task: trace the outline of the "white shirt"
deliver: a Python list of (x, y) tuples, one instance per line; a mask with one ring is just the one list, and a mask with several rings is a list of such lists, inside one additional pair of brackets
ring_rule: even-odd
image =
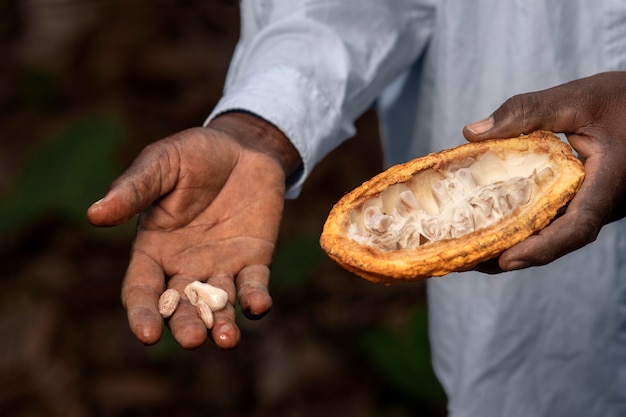
[[(288, 193), (294, 197), (314, 165), (354, 132), (353, 121), (376, 101), (385, 138), (385, 156), (390, 164), (463, 143), (462, 126), (488, 115), (513, 94), (542, 89), (609, 69), (626, 70), (626, 2), (615, 0), (344, 0), (340, 1), (260, 0), (242, 2), (242, 35), (231, 65), (223, 97), (210, 117), (229, 110), (242, 109), (259, 115), (280, 128), (296, 146), (304, 163)], [(429, 280), (430, 333), (435, 371), (448, 395), (450, 417), (626, 417), (626, 225), (624, 221), (605, 226), (597, 241), (546, 266), (492, 276), (469, 271)]]

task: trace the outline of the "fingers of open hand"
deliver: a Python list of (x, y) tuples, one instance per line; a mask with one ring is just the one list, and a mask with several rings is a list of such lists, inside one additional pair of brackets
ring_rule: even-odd
[[(161, 268), (151, 257), (139, 250), (134, 250), (122, 287), (122, 301), (127, 312), (130, 328), (138, 339), (145, 344), (155, 344), (160, 338), (162, 333), (163, 319), (158, 310), (158, 303), (165, 286), (165, 278)], [(191, 304), (185, 294), (185, 287), (192, 282), (199, 279), (189, 276), (177, 275), (170, 278), (167, 287), (175, 290), (182, 296), (174, 312), (168, 320), (169, 327), (175, 339), (183, 348), (193, 349), (202, 345), (207, 340), (207, 328), (205, 323), (200, 317), (197, 307)], [(229, 274), (215, 274), (209, 278), (208, 283), (227, 292), (228, 296), (228, 301), (224, 309), (213, 312), (214, 323), (211, 333), (212, 338), (217, 346), (223, 349), (230, 349), (236, 347), (240, 340), (240, 332), (235, 322), (235, 286), (233, 277)]]
[(182, 296), (177, 308), (169, 319), (168, 324), (175, 340), (185, 349), (193, 349), (201, 346), (205, 341), (207, 337), (207, 329), (204, 323), (200, 318), (196, 307), (191, 304), (185, 295), (184, 289), (189, 284), (195, 280), (193, 277), (178, 275), (171, 278), (168, 282), (168, 287), (176, 290)]
[(212, 325), (207, 324), (206, 318), (201, 318), (200, 306), (193, 305), (187, 297), (185, 289), (191, 282), (200, 280), (190, 276), (177, 275), (171, 278), (168, 284), (168, 288), (174, 289), (181, 295), (181, 299), (175, 311), (169, 319), (169, 327), (176, 341), (186, 349), (194, 349), (204, 344), (208, 335), (207, 326), (210, 326), (210, 335), (216, 345), (222, 349), (231, 349), (237, 346), (240, 340), (240, 333), (235, 321), (235, 311), (234, 307), (235, 289), (232, 274), (215, 274), (206, 282), (212, 286), (222, 289), (228, 294), (228, 300), (224, 308), (216, 311), (206, 311), (212, 321)]
[(164, 276), (160, 266), (142, 252), (134, 251), (122, 285), (122, 302), (126, 310), (130, 328), (137, 338), (144, 344), (154, 344), (160, 339), (162, 332), (162, 318), (158, 311), (157, 303), (164, 286)]
[(228, 301), (223, 309), (214, 312), (214, 325), (211, 331), (211, 337), (216, 346), (222, 349), (230, 349), (234, 348), (239, 344), (240, 338), (240, 332), (236, 322), (235, 304), (236, 300), (236, 292), (234, 280), (232, 274), (226, 273), (216, 273), (209, 278), (208, 283), (213, 286), (223, 289), (228, 295)]
[(258, 264), (247, 266), (240, 271), (236, 280), (240, 303), (245, 316), (251, 319), (260, 319), (268, 313), (272, 306), (272, 300), (268, 290), (270, 271), (269, 266)]
[[(224, 309), (213, 311), (214, 324), (210, 332), (211, 339), (220, 349), (233, 349), (240, 343), (241, 334), (236, 322), (236, 294), (235, 281), (230, 273), (215, 273), (208, 279), (207, 283), (215, 287), (225, 290), (228, 295), (228, 301)], [(241, 270), (236, 279), (241, 304), (245, 314), (250, 318), (261, 318), (270, 310), (272, 303), (267, 287), (269, 280), (269, 268), (264, 265), (250, 265)], [(177, 342), (187, 349), (198, 347), (204, 342), (207, 336), (205, 323), (200, 320), (198, 310), (183, 296), (180, 305), (169, 321), (170, 328)], [(169, 288), (175, 288), (179, 293), (184, 294), (184, 288), (194, 279), (178, 276), (170, 279)]]

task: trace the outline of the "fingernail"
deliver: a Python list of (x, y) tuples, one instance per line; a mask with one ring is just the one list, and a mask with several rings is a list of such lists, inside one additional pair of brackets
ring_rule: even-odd
[(232, 329), (232, 325), (228, 323), (224, 323), (215, 329), (217, 334), (218, 334), (217, 338), (221, 341), (226, 341), (230, 339), (231, 337)]
[(106, 198), (102, 198), (98, 200), (91, 205), (93, 206), (98, 205), (102, 203), (105, 199)]
[(468, 125), (467, 124), (467, 129), (471, 131), (474, 134), (479, 135), (484, 133), (490, 130), (495, 125), (495, 121), (492, 115), (486, 118)]
[(517, 270), (527, 268), (530, 266), (529, 262), (522, 260), (511, 260), (513, 261), (509, 261), (506, 265), (506, 270), (510, 271), (515, 270)]

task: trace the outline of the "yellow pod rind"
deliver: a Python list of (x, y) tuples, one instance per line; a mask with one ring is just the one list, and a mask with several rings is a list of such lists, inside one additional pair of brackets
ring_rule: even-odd
[[(387, 284), (415, 281), (473, 268), (479, 263), (491, 259), (547, 226), (561, 208), (571, 200), (580, 187), (584, 177), (584, 167), (573, 153), (571, 147), (551, 132), (537, 131), (515, 138), (499, 139), (470, 143), (419, 158), (390, 168), (367, 181), (346, 195), (336, 203), (330, 212), (324, 226), (320, 241), (321, 246), (330, 257), (345, 269), (373, 282)], [(518, 207), (496, 223), (459, 237), (441, 240), (411, 249), (385, 250), (358, 242), (348, 235), (352, 211), (366, 201), (379, 195), (391, 185), (405, 183), (427, 170), (443, 170), (452, 164), (479, 157), (487, 151), (503, 158), (536, 154), (544, 157), (555, 178), (540, 192), (535, 193), (527, 204)]]

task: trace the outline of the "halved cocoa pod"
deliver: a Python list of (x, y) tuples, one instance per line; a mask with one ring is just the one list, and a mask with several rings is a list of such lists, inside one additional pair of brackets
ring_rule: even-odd
[(332, 209), (324, 226), (320, 241), (322, 247), (332, 259), (348, 270), (371, 281), (388, 284), (418, 280), (473, 268), (479, 263), (491, 259), (545, 227), (578, 191), (584, 177), (583, 165), (576, 157), (569, 145), (550, 132), (538, 131), (520, 137), (469, 143), (394, 166), (374, 177), (343, 197)]

